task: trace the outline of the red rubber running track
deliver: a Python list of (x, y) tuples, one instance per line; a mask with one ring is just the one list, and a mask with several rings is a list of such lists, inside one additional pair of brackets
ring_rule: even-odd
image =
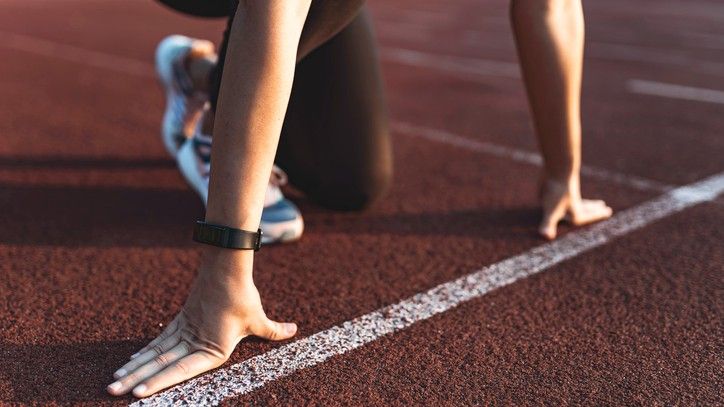
[[(104, 393), (113, 371), (160, 330), (180, 308), (198, 262), (198, 248), (188, 239), (193, 221), (203, 216), (203, 208), (166, 155), (157, 135), (163, 102), (151, 65), (154, 45), (166, 35), (177, 32), (218, 41), (224, 22), (185, 18), (146, 0), (5, 0), (0, 13), (0, 241), (0, 395), (2, 404), (129, 404), (133, 398), (112, 398)], [(694, 205), (522, 279), (312, 366), (271, 381), (251, 392), (222, 400), (224, 404), (430, 404), (723, 404), (724, 333), (724, 200), (720, 197)], [(331, 213), (297, 197), (308, 227), (299, 243), (265, 248), (259, 252), (255, 276), (270, 317), (297, 321), (302, 339), (543, 245), (535, 235), (537, 217), (535, 144), (507, 20), (507, 2), (379, 0), (370, 3), (378, 31), (393, 125), (396, 168), (394, 187), (384, 200), (363, 214)], [(584, 193), (607, 200), (619, 212), (724, 171), (724, 6), (712, 1), (615, 1), (586, 3), (588, 44), (584, 88)], [(245, 339), (225, 368), (294, 342), (275, 343)]]

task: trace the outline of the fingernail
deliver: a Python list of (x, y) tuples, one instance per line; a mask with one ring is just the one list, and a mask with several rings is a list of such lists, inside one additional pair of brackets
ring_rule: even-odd
[(107, 389), (110, 391), (115, 393), (116, 392), (120, 389), (122, 385), (120, 382), (116, 381), (108, 386)]
[(292, 323), (286, 323), (285, 326), (285, 330), (287, 334), (293, 334), (296, 332), (297, 328), (296, 324)]
[(136, 352), (138, 353), (134, 353), (133, 356), (132, 354), (130, 358), (133, 359), (139, 356), (140, 354), (140, 352)]
[(114, 377), (118, 379), (126, 375), (127, 373), (127, 371), (125, 369), (121, 368), (114, 373)]
[(144, 384), (143, 384), (136, 386), (133, 390), (133, 395), (139, 398), (143, 397), (147, 389), (147, 386)]

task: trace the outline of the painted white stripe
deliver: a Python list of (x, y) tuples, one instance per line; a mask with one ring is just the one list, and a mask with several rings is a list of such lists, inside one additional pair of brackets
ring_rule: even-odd
[(710, 61), (693, 58), (684, 52), (671, 49), (667, 49), (632, 45), (591, 41), (586, 44), (586, 57), (599, 60), (614, 61), (639, 62), (651, 65), (667, 65), (677, 67), (688, 72), (693, 72), (716, 76), (721, 76), (724, 71), (724, 64)]
[[(149, 62), (98, 51), (83, 48), (26, 35), (0, 31), (0, 47), (10, 48), (15, 50), (92, 66), (144, 77), (155, 76), (153, 65)], [(469, 76), (488, 76), (516, 78), (520, 77), (519, 69), (516, 63), (512, 63), (474, 58), (468, 58), (433, 54), (417, 51), (398, 48), (382, 47), (380, 51), (383, 59), (394, 63), (437, 70)]]
[(10, 48), (15, 50), (68, 61), (110, 70), (127, 74), (149, 77), (155, 76), (153, 65), (147, 62), (97, 51), (90, 50), (74, 46), (25, 35), (4, 32), (0, 32), (0, 47)]
[[(0, 32), (0, 36), (8, 40), (0, 45), (53, 58), (57, 58), (140, 76), (155, 77), (153, 65), (147, 62), (72, 46), (23, 35)], [(541, 157), (535, 153), (467, 139), (444, 131), (415, 126), (405, 123), (394, 123), (393, 128), (402, 134), (406, 134), (498, 156), (538, 166), (542, 165)], [(583, 175), (616, 183), (642, 190), (664, 191), (673, 188), (658, 182), (638, 177), (625, 175), (602, 169), (585, 166), (581, 170)], [(447, 69), (455, 71), (463, 69), (465, 74), (482, 74), (487, 71), (500, 76), (513, 75), (513, 71), (517, 72), (517, 65), (490, 61), (481, 65), (462, 68), (463, 60), (453, 59)], [(393, 58), (403, 59), (411, 63), (428, 63), (429, 58), (414, 51), (388, 49)]]
[[(392, 63), (429, 69), (455, 74), (470, 79), (497, 77), (520, 79), (520, 71), (517, 63), (471, 57), (454, 56), (396, 47), (380, 47), (380, 54), (383, 60)], [(0, 31), (0, 47), (4, 47), (45, 56), (57, 58), (141, 76), (154, 76), (152, 65), (144, 61), (86, 49), (30, 36)], [(669, 50), (661, 50), (631, 45), (596, 42), (588, 42), (585, 56), (596, 59), (619, 61), (639, 62), (677, 66), (696, 72), (719, 76), (724, 70), (724, 64), (708, 61), (694, 60), (685, 55), (673, 53)]]
[[(431, 141), (442, 143), (515, 161), (536, 166), (543, 166), (542, 157), (537, 153), (499, 145), (489, 142), (474, 140), (443, 130), (433, 129), (400, 122), (392, 123), (392, 129), (398, 133)], [(638, 190), (664, 192), (675, 188), (673, 186), (647, 179), (584, 165), (581, 169), (581, 174), (588, 177), (630, 187)]]
[(520, 78), (520, 70), (517, 63), (489, 60), (477, 58), (471, 58), (437, 54), (407, 49), (388, 47), (382, 47), (380, 51), (382, 59), (386, 61), (404, 65), (426, 68), (468, 76), (478, 76), (495, 77), (516, 78)]
[[(713, 61), (692, 58), (686, 50), (597, 41), (586, 41), (586, 58), (608, 61), (639, 62), (649, 64), (674, 66), (693, 72), (719, 76), (724, 72), (724, 64)], [(510, 77), (515, 78), (520, 76), (516, 63), (470, 57), (455, 56), (405, 48), (382, 48), (382, 58), (390, 62), (467, 75)], [(417, 26), (400, 22), (380, 20), (377, 26), (382, 36), (412, 40), (420, 44), (435, 42), (434, 33), (436, 27), (428, 25)], [(489, 38), (489, 32), (478, 30), (465, 30), (461, 35), (461, 40), (474, 45), (484, 41), (487, 48), (493, 46), (499, 49), (513, 50), (516, 46), (510, 36), (493, 39)], [(503, 21), (507, 26), (510, 22)]]
[[(153, 65), (149, 62), (98, 51), (91, 50), (30, 36), (6, 32), (0, 32), (1, 41), (0, 46), (20, 51), (97, 67), (124, 73), (146, 77), (155, 77)], [(451, 56), (393, 47), (382, 47), (380, 52), (383, 59), (389, 62), (405, 65), (437, 70), (457, 74), (468, 77), (495, 77), (520, 78), (520, 72), (516, 63), (482, 59)], [(632, 80), (627, 84), (631, 92), (716, 103), (724, 103), (724, 92), (715, 90), (705, 89), (640, 80)], [(639, 59), (642, 54), (637, 49), (629, 50), (624, 46), (615, 45), (619, 56), (634, 56)], [(691, 67), (691, 60), (678, 60), (666, 62), (681, 62)], [(717, 72), (724, 72), (724, 64), (712, 68)], [(625, 47), (623, 54), (619, 50)]]
[[(704, 1), (698, 0), (696, 1), (674, 2), (654, 2), (656, 3), (623, 1), (619, 2), (590, 2), (589, 10), (594, 10), (609, 13), (614, 13), (643, 18), (655, 18), (655, 21), (668, 28), (677, 24), (687, 25), (700, 24), (700, 21), (690, 21), (696, 19), (714, 20), (719, 24), (724, 18), (724, 5), (720, 0)], [(673, 20), (667, 20), (659, 17), (673, 17)], [(650, 6), (655, 3), (655, 7)]]
[[(517, 63), (471, 57), (454, 56), (445, 54), (400, 48), (382, 47), (381, 54), (383, 60), (390, 62), (462, 75), (469, 78), (492, 77), (520, 78), (520, 70)], [(646, 64), (675, 66), (690, 71), (704, 74), (720, 76), (724, 70), (724, 64), (708, 61), (694, 59), (684, 54), (665, 49), (659, 49), (623, 44), (615, 44), (599, 42), (589, 42), (586, 47), (586, 58), (608, 61), (640, 62)]]
[(720, 50), (724, 50), (724, 35), (713, 34), (695, 31), (681, 31), (679, 34), (688, 39), (686, 46)]
[(665, 83), (636, 79), (632, 79), (627, 82), (627, 87), (629, 91), (634, 93), (662, 97), (720, 104), (724, 104), (724, 91)]
[[(381, 54), (383, 60), (399, 64), (430, 69), (462, 75), (469, 78), (494, 77), (520, 78), (520, 70), (517, 63), (471, 57), (455, 56), (404, 48), (382, 47)], [(724, 71), (724, 64), (708, 61), (694, 59), (685, 54), (666, 49), (661, 49), (623, 44), (616, 44), (590, 41), (586, 47), (586, 57), (599, 60), (612, 61), (638, 62), (656, 65), (666, 65), (679, 67), (688, 71), (711, 75), (721, 76)]]
[(661, 219), (700, 203), (713, 200), (724, 191), (724, 172), (702, 181), (673, 190), (657, 198), (619, 213), (610, 219), (567, 235), (561, 238), (439, 286), (396, 303), (234, 365), (214, 371), (151, 397), (131, 404), (132, 406), (153, 405), (216, 405), (228, 398), (245, 394), (260, 388), (270, 382), (324, 362), (331, 357), (344, 354), (386, 335), (392, 334), (413, 324), (449, 310), (464, 302), (481, 297), (493, 290), (533, 275)]

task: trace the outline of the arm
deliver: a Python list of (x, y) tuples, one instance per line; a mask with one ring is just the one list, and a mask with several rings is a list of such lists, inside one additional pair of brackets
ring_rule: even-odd
[[(206, 220), (211, 223), (255, 231), (259, 225), (264, 197), (292, 85), (298, 43), (311, 0), (240, 1), (232, 27), (214, 130), (213, 162)], [(139, 352), (114, 375), (118, 380), (108, 387), (110, 394), (119, 395), (132, 391), (135, 396), (144, 397), (223, 364), (241, 339), (252, 334), (274, 340), (286, 339), (296, 334), (296, 324), (272, 322), (265, 315), (252, 276), (253, 252), (222, 249), (203, 245), (202, 259), (198, 275), (183, 309), (162, 334)]]
[(574, 224), (583, 224), (609, 217), (612, 210), (601, 201), (582, 200), (580, 192), (581, 133), (580, 104), (584, 41), (584, 22), (581, 0), (511, 0), (511, 19), (539, 146), (544, 159), (544, 171), (541, 194), (543, 210), (543, 219), (539, 228), (539, 233), (550, 240), (556, 236), (557, 223), (567, 215)]

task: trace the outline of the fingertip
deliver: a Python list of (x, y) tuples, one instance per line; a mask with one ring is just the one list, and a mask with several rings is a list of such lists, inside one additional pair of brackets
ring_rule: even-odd
[(131, 360), (137, 358), (139, 355), (140, 357), (141, 352), (139, 352), (141, 351), (137, 352), (130, 356), (130, 358)]
[(127, 373), (127, 371), (125, 369), (121, 368), (114, 373), (113, 376), (115, 379), (119, 379), (126, 375)]
[(143, 384), (140, 384), (133, 389), (132, 393), (135, 397), (140, 398), (146, 397), (146, 393), (148, 389), (147, 385)]
[(282, 323), (285, 334), (289, 336), (290, 337), (295, 335), (298, 329), (297, 325), (294, 323)]
[(119, 382), (117, 381), (107, 386), (106, 391), (112, 395), (120, 395), (119, 391), (123, 385)]
[(543, 226), (539, 228), (539, 234), (544, 238), (548, 240), (552, 240), (556, 238), (557, 232), (555, 228), (550, 226)]

